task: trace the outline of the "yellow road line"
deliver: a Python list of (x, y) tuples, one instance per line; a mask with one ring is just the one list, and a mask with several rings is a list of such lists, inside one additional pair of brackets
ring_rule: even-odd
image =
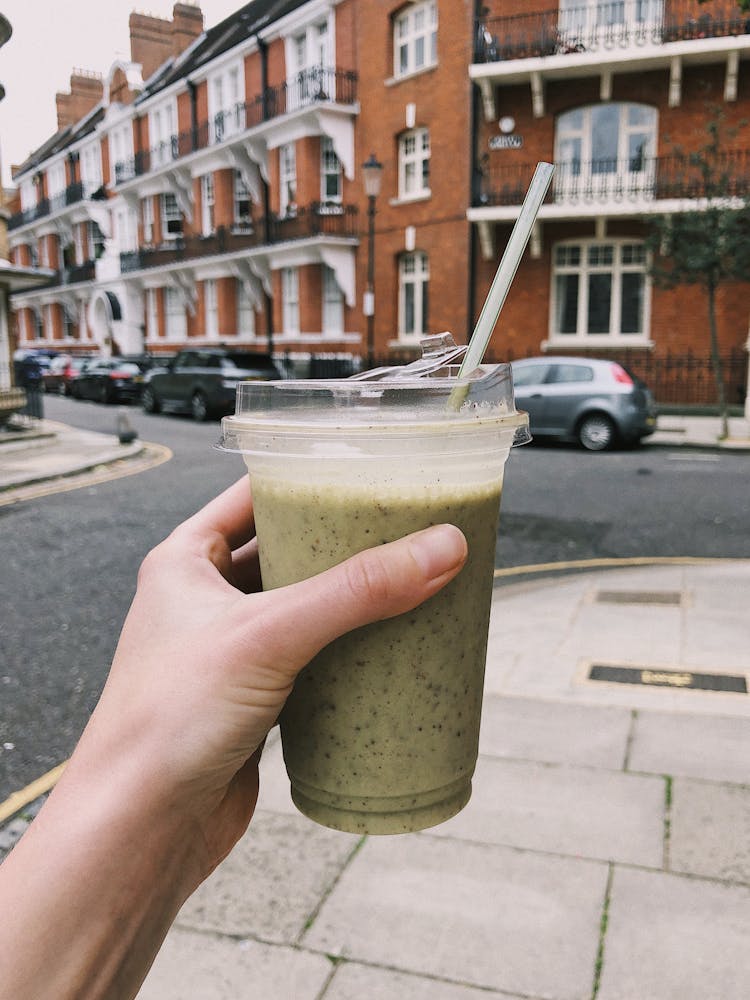
[(536, 574), (554, 571), (562, 571), (579, 569), (614, 568), (632, 566), (685, 565), (704, 565), (722, 562), (748, 562), (744, 559), (728, 557), (681, 557), (605, 557), (536, 564), (505, 568), (498, 568), (493, 571), (495, 579), (519, 575)]
[(11, 794), (4, 802), (0, 803), (0, 823), (5, 821), (41, 796), (45, 794), (52, 789), (59, 779), (65, 767), (67, 762), (63, 762), (24, 788)]

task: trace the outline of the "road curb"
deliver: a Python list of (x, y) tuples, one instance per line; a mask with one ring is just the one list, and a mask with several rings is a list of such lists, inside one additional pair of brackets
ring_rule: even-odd
[(120, 452), (104, 453), (90, 462), (56, 475), (37, 477), (17, 486), (10, 485), (0, 490), (0, 507), (61, 492), (65, 492), (91, 485), (99, 484), (148, 470), (170, 460), (174, 453), (166, 446), (150, 442), (138, 442), (138, 447), (132, 453), (124, 455)]

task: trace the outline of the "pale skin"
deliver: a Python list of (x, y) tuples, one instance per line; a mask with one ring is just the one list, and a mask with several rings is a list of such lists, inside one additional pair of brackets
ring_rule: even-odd
[(60, 781), (30, 828), (0, 868), (0, 1000), (124, 1000), (135, 996), (180, 906), (234, 846), (250, 823), (259, 790), (258, 765), (263, 741), (276, 720), (297, 674), (324, 645), (351, 629), (410, 610), (442, 588), (463, 567), (467, 552), (463, 534), (453, 526), (441, 525), (362, 553), (309, 581), (266, 593), (260, 592), (250, 490), (246, 477), (179, 527), (145, 559), (103, 694)]

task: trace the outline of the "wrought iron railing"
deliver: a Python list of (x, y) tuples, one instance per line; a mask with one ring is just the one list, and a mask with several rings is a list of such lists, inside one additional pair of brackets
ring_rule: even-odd
[(557, 8), (516, 15), (486, 17), (476, 21), (474, 60), (479, 63), (581, 52), (610, 51), (616, 48), (640, 47), (679, 41), (734, 36), (750, 33), (750, 19), (733, 1), (713, 2), (709, 12), (695, 0), (613, 0), (609, 2), (593, 1), (563, 10)]
[(276, 243), (313, 237), (321, 235), (345, 237), (357, 237), (357, 227), (358, 211), (356, 205), (345, 205), (335, 202), (314, 202), (307, 206), (294, 209), (283, 216), (273, 216), (269, 221), (269, 242)]
[(278, 86), (269, 88), (249, 101), (241, 102), (222, 110), (190, 129), (174, 135), (168, 139), (115, 164), (115, 184), (121, 184), (195, 152), (225, 141), (269, 120), (321, 102), (332, 102), (348, 105), (355, 104), (357, 97), (357, 73), (319, 66), (305, 69)]
[(120, 254), (121, 271), (125, 273), (191, 259), (228, 253), (235, 253), (269, 244), (315, 237), (319, 235), (353, 237), (357, 235), (357, 206), (315, 202), (283, 217), (273, 216), (267, 220), (261, 219), (250, 229), (236, 230), (221, 226), (210, 236), (189, 235), (167, 242), (157, 247), (140, 249)]
[(68, 206), (89, 198), (94, 194), (90, 186), (80, 180), (69, 185), (62, 191), (55, 194), (50, 197), (41, 199), (35, 207), (13, 214), (8, 222), (8, 229), (13, 230)]
[[(573, 160), (556, 164), (554, 179), (546, 198), (547, 203), (566, 204), (604, 203), (614, 201), (649, 201), (669, 199), (744, 198), (750, 196), (750, 150), (725, 151), (717, 156), (708, 178), (704, 176), (697, 162), (688, 155), (669, 155), (661, 157), (636, 156), (628, 159)], [(486, 206), (521, 205), (536, 164), (503, 165), (488, 163), (477, 175), (472, 196), (473, 207)]]
[(49, 284), (53, 286), (58, 285), (65, 285), (94, 280), (95, 276), (95, 260), (91, 259), (82, 264), (58, 269), (50, 280)]

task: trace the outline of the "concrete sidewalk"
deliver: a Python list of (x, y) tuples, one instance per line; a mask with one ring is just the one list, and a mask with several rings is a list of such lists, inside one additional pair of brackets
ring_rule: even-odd
[[(302, 817), (292, 806), (276, 731), (263, 754), (261, 797), (250, 830), (227, 860), (184, 906), (140, 994), (141, 1000), (477, 1000), (745, 1000), (750, 994), (750, 700), (750, 675), (750, 560), (685, 560), (673, 564), (581, 573), (506, 585), (494, 593), (480, 753), (472, 800), (457, 817), (434, 829), (404, 837), (362, 838), (325, 829)], [(38, 445), (38, 455), (0, 447), (1, 503), (24, 486), (23, 469), (50, 469), (56, 453), (55, 477), (121, 460), (123, 445), (57, 425), (55, 442)], [(718, 420), (669, 417), (644, 447), (717, 447)], [(0, 830), (0, 857), (22, 831), (25, 822), (17, 817)], [(750, 448), (747, 423), (732, 420), (732, 444)]]
[[(362, 838), (321, 828), (295, 812), (275, 732), (263, 757), (260, 801), (250, 830), (227, 860), (185, 905), (140, 994), (140, 1000), (250, 1000), (479, 1000), (486, 997), (567, 1000), (745, 1000), (750, 990), (750, 696), (686, 686), (725, 673), (740, 687), (750, 679), (747, 609), (750, 602), (750, 560), (593, 572), (495, 590), (480, 751), (472, 801), (457, 817), (429, 831), (407, 836)], [(647, 684), (591, 681), (591, 666), (629, 668)]]
[(117, 435), (83, 430), (54, 421), (44, 419), (30, 422), (26, 425), (0, 431), (0, 492), (87, 472), (102, 466), (139, 456), (144, 450), (144, 444), (137, 439), (127, 444), (121, 444)]

